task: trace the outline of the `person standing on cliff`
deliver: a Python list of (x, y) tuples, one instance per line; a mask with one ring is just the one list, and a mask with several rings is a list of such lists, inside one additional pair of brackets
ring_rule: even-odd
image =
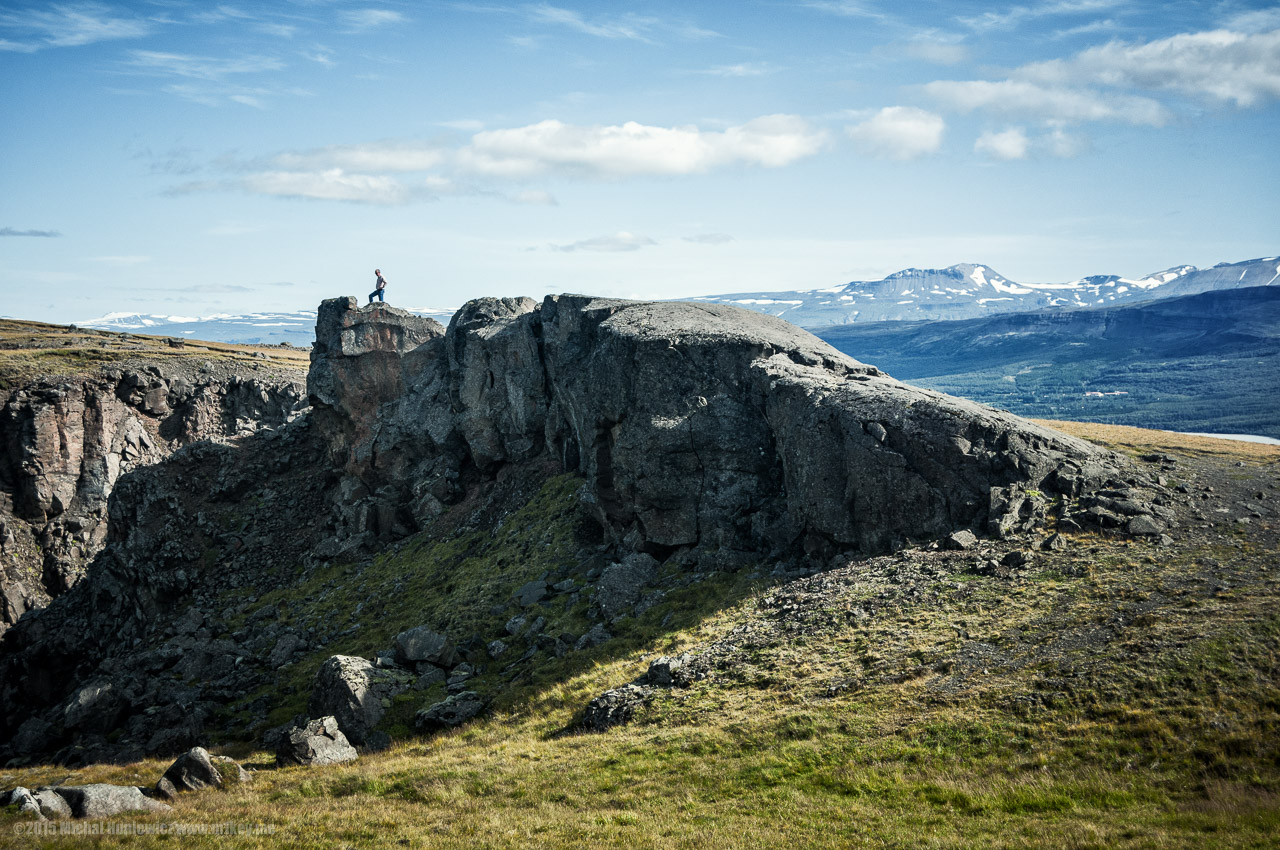
[(380, 302), (385, 302), (384, 291), (386, 287), (387, 283), (379, 269), (375, 269), (376, 283), (376, 288), (369, 296), (369, 304), (372, 304), (375, 295)]

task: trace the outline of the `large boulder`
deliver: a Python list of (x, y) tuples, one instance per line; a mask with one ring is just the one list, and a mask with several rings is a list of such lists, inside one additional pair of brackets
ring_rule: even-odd
[(284, 736), (276, 752), (277, 764), (282, 765), (292, 764), (318, 766), (354, 761), (359, 755), (340, 730), (336, 719), (331, 716), (309, 721), (306, 725), (292, 728)]
[(458, 652), (454, 643), (446, 636), (435, 632), (426, 626), (420, 626), (398, 633), (394, 639), (394, 645), (397, 661), (411, 665), (424, 662), (440, 667), (451, 667), (458, 663)]
[(475, 691), (466, 691), (449, 696), (444, 700), (419, 711), (416, 716), (415, 721), (418, 728), (429, 732), (456, 727), (480, 714), (486, 706), (485, 700)]
[(340, 655), (331, 657), (322, 663), (316, 674), (308, 707), (309, 715), (320, 717), (333, 716), (349, 743), (359, 746), (365, 744), (369, 735), (382, 717), (392, 697), (408, 689), (414, 683), (414, 676), (404, 671), (376, 667), (366, 659)]
[(207, 788), (220, 788), (224, 785), (222, 776), (210, 755), (204, 748), (195, 747), (181, 755), (170, 765), (156, 785), (157, 794), (166, 799), (173, 799), (180, 792), (198, 791)]
[(106, 784), (90, 784), (78, 786), (60, 786), (54, 789), (68, 804), (74, 818), (102, 818), (129, 812), (165, 812), (171, 810), (168, 805), (148, 797), (137, 786), (121, 786)]

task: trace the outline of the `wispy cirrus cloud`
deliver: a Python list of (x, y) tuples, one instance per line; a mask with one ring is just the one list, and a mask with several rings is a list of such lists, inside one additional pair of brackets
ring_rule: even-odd
[(99, 3), (84, 3), (52, 4), (47, 8), (0, 10), (0, 31), (11, 37), (0, 38), (0, 50), (24, 52), (32, 52), (49, 47), (76, 47), (103, 41), (144, 37), (155, 30), (155, 21), (128, 14)]
[(885, 20), (888, 16), (868, 3), (857, 0), (802, 0), (798, 5), (807, 8), (842, 17), (859, 18), (864, 18), (876, 20)]
[(615, 234), (590, 238), (567, 244), (553, 245), (549, 246), (554, 250), (562, 252), (589, 251), (600, 252), (629, 252), (656, 245), (657, 241), (645, 236), (622, 231)]
[(728, 78), (742, 78), (764, 76), (777, 73), (779, 69), (767, 63), (758, 62), (756, 63), (739, 63), (715, 66), (695, 72), (699, 74)]
[(978, 32), (996, 29), (1012, 29), (1024, 23), (1050, 17), (1103, 13), (1124, 4), (1127, 0), (1054, 0), (1045, 3), (1012, 6), (1002, 11), (987, 11), (975, 16), (962, 16), (956, 19), (968, 28)]
[(895, 106), (884, 108), (866, 120), (846, 128), (846, 134), (862, 152), (873, 156), (903, 161), (918, 158), (937, 151), (940, 147), (946, 126), (944, 119), (936, 114), (916, 107)]
[(650, 28), (653, 20), (629, 16), (614, 19), (598, 18), (588, 21), (580, 12), (544, 4), (528, 8), (528, 15), (532, 22), (561, 25), (585, 34), (603, 38), (645, 40), (644, 31)]
[(338, 19), (352, 32), (362, 32), (389, 25), (404, 23), (407, 20), (403, 14), (394, 10), (374, 8), (365, 8), (341, 11)]
[(11, 227), (2, 227), (0, 230), (0, 237), (24, 237), (47, 238), (57, 238), (63, 236), (59, 231), (31, 229), (18, 229)]
[[(457, 9), (478, 13), (505, 15), (515, 17), (531, 27), (554, 27), (597, 38), (655, 43), (661, 39), (673, 37), (684, 40), (697, 40), (720, 37), (719, 33), (680, 18), (649, 16), (628, 12), (621, 14), (585, 14), (580, 11), (547, 3), (514, 5), (513, 4), (456, 4)], [(524, 48), (536, 48), (542, 46), (542, 39), (527, 35), (512, 35), (507, 38), (508, 42)]]
[(126, 65), (137, 72), (178, 76), (206, 80), (222, 80), (235, 75), (252, 74), (278, 70), (284, 67), (284, 63), (277, 57), (252, 55), (228, 58), (203, 56), (179, 53), (144, 50), (132, 50)]

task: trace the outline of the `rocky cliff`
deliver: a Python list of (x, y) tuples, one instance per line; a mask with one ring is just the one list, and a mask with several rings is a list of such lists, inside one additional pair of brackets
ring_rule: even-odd
[[(381, 304), (361, 308), (353, 297), (321, 304), (307, 385), (312, 412), (282, 429), (247, 436), (232, 445), (198, 443), (120, 479), (109, 500), (109, 537), (82, 582), (0, 638), (0, 740), (12, 741), (1, 756), (82, 761), (176, 751), (201, 741), (216, 714), (221, 735), (244, 737), (257, 720), (299, 698), (281, 677), (312, 674), (293, 665), (335, 654), (370, 656), (389, 643), (387, 628), (457, 625), (468, 671), (449, 675), (453, 689), (503, 651), (503, 640), (527, 642), (525, 654), (503, 671), (510, 678), (542, 656), (587, 650), (666, 592), (651, 583), (685, 587), (719, 571), (778, 562), (822, 569), (843, 553), (881, 551), (966, 528), (1002, 536), (1091, 505), (1115, 525), (1126, 516), (1076, 498), (1132, 473), (1120, 459), (1083, 442), (985, 407), (904, 385), (778, 319), (722, 305), (626, 302), (567, 295), (544, 299), (482, 299), (463, 306), (448, 327)], [(577, 493), (559, 513), (585, 512), (594, 533), (508, 526), (538, 522), (532, 499), (542, 478), (563, 473)], [(551, 634), (546, 619), (519, 614), (550, 595), (573, 611), (574, 633)], [(495, 553), (487, 576), (459, 574), (499, 533), (515, 542)], [(547, 567), (526, 576), (512, 562), (540, 563), (554, 549)], [(413, 574), (384, 575), (396, 563), (412, 564)]]
[(4, 559), (0, 581), (0, 634), (29, 610), (45, 606), (51, 598), (66, 591), (82, 577), (86, 566), (105, 542), (108, 499), (121, 476), (166, 457), (177, 448), (200, 440), (223, 440), (282, 425), (306, 406), (300, 378), (285, 374), (257, 377), (251, 369), (180, 362), (158, 364), (135, 360), (122, 366), (110, 365), (90, 373), (23, 382), (9, 390), (0, 409), (0, 556)]
[[(910, 539), (937, 538), (957, 528), (998, 523), (1009, 487), (1073, 495), (1117, 472), (1114, 459), (1083, 442), (986, 407), (900, 383), (781, 320), (718, 304), (628, 302), (560, 295), (539, 304), (528, 299), (482, 299), (463, 306), (444, 333), (437, 323), (384, 307), (371, 314), (348, 299), (326, 301), (320, 311), (308, 389), (358, 509), (347, 532), (394, 536), (432, 516), (459, 494), (466, 479), (542, 455), (587, 479), (587, 496), (610, 542), (660, 557), (688, 548), (713, 561), (798, 550), (820, 559), (845, 550), (882, 550)], [(389, 354), (414, 340), (399, 360)]]

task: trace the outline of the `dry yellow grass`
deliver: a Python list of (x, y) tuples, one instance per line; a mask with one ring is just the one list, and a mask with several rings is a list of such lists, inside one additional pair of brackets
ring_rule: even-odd
[(1116, 450), (1134, 453), (1167, 452), (1187, 455), (1216, 456), (1262, 463), (1274, 463), (1280, 460), (1280, 446), (1237, 440), (1207, 437), (1116, 425), (1058, 420), (1031, 420), (1040, 424)]

